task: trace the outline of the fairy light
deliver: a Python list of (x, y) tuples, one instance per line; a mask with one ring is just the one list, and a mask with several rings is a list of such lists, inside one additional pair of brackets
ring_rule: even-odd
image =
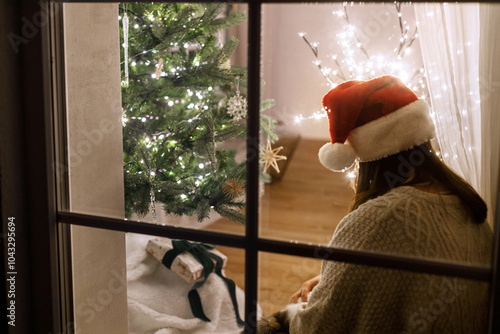
[(316, 120), (322, 119), (327, 117), (326, 113), (323, 111), (316, 111), (311, 115), (307, 116), (303, 116), (302, 114), (297, 115), (294, 120), (296, 124), (297, 123), (300, 123), (305, 120), (317, 119)]

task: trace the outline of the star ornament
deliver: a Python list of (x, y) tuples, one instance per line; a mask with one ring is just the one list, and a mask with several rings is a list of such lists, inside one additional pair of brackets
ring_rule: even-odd
[(242, 181), (235, 178), (231, 178), (225, 182), (222, 189), (231, 199), (234, 199), (243, 194), (245, 190), (245, 183)]
[(277, 173), (280, 173), (279, 166), (278, 168), (277, 161), (288, 159), (285, 157), (287, 156), (278, 155), (278, 152), (282, 150), (284, 148), (281, 146), (273, 149), (269, 140), (268, 140), (265, 148), (261, 146), (260, 147), (260, 159), (259, 161), (264, 164), (264, 172), (267, 172), (267, 169), (271, 166), (275, 169)]

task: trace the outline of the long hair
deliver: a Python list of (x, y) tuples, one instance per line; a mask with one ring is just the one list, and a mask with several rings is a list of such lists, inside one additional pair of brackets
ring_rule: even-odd
[(425, 186), (438, 185), (458, 196), (463, 204), (472, 215), (476, 223), (481, 223), (485, 221), (487, 210), (486, 204), (474, 189), (463, 179), (446, 166), (437, 156), (429, 141), (409, 150), (375, 161), (365, 162), (359, 162), (357, 177), (353, 183), (355, 195), (349, 211), (357, 209), (363, 203), (386, 193), (392, 189), (404, 185), (420, 185)]

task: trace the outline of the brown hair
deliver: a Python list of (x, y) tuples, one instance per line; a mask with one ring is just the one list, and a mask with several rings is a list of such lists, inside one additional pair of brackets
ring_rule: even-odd
[(409, 150), (378, 160), (369, 162), (359, 162), (357, 177), (354, 179), (353, 186), (355, 195), (349, 211), (357, 209), (363, 203), (386, 193), (392, 189), (404, 185), (420, 185), (424, 186), (435, 185), (443, 187), (448, 191), (458, 196), (474, 218), (475, 222), (482, 223), (486, 219), (487, 208), (486, 204), (478, 194), (466, 181), (456, 174), (438, 158), (429, 141)]

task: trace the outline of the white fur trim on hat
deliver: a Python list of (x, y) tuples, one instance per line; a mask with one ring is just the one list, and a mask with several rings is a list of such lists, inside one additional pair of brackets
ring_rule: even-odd
[(428, 105), (424, 100), (417, 100), (393, 112), (388, 115), (375, 120), (354, 129), (348, 137), (348, 141), (357, 153), (361, 161), (374, 161), (409, 149), (415, 146), (422, 144), (435, 137), (434, 123), (430, 117)]
[(318, 153), (319, 160), (322, 165), (331, 170), (337, 172), (341, 171), (351, 166), (354, 162), (357, 156), (356, 153), (349, 143), (346, 142), (345, 144), (339, 143), (327, 143), (321, 147)]

